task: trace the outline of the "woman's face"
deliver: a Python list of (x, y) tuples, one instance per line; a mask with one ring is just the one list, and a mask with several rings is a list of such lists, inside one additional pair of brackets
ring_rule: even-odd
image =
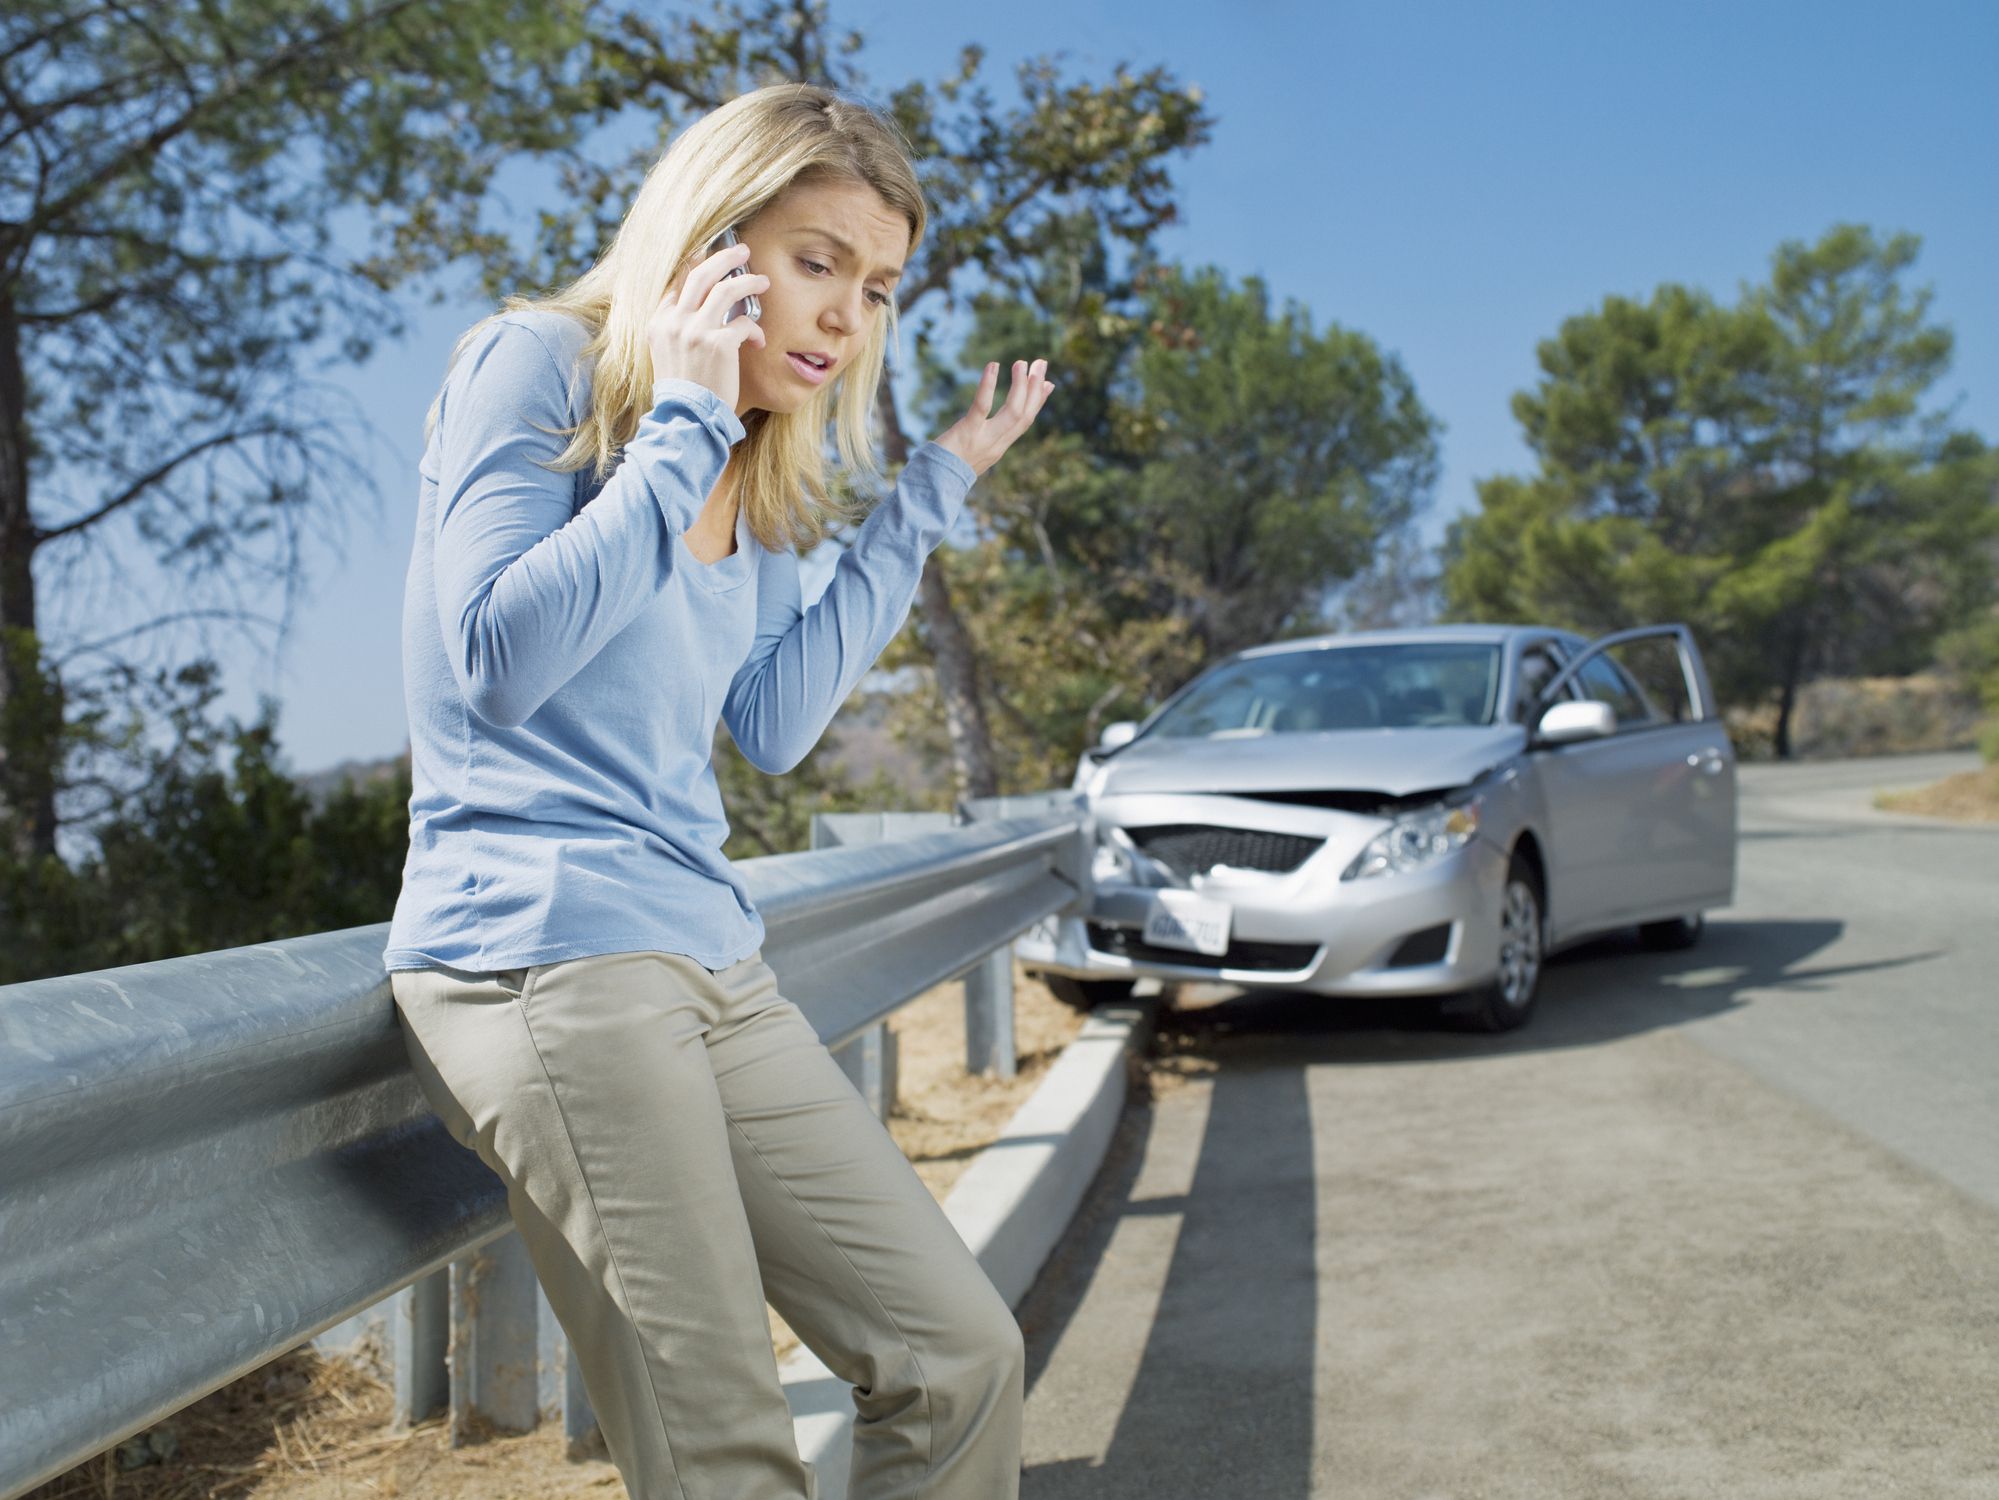
[[(780, 414), (796, 410), (842, 376), (870, 336), (900, 275), (909, 242), (909, 224), (868, 184), (838, 181), (795, 183), (757, 215), (737, 227), (740, 239), (749, 247), (748, 268), (771, 278), (770, 288), (759, 293), (764, 347), (742, 346), (737, 414), (758, 408)], [(826, 368), (815, 371), (801, 356), (822, 356)]]

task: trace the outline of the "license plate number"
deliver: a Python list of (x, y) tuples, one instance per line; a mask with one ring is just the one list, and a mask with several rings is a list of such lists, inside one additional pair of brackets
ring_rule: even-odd
[(1147, 943), (1217, 956), (1227, 952), (1232, 909), (1229, 903), (1184, 891), (1162, 890), (1153, 893), (1153, 900), (1144, 925), (1143, 936)]

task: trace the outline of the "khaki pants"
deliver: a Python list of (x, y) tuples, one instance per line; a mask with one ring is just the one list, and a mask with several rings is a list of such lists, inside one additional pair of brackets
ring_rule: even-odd
[(448, 1130), (498, 1174), (539, 1279), (569, 1339), (613, 1461), (637, 1500), (810, 1500), (812, 1483), (799, 1455), (765, 1316), (766, 1298), (812, 1351), (855, 1389), (850, 1500), (1016, 1500), (1019, 1485), (1024, 1363), (1020, 1331), (1010, 1309), (901, 1152), (758, 954), (716, 972), (669, 952), (634, 950), (489, 973), (438, 967), (391, 973), (392, 990), (417, 1079)]

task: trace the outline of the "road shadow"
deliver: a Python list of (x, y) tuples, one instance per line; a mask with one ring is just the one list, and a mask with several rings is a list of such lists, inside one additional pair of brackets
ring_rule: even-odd
[[(1828, 991), (1854, 975), (1926, 962), (1939, 955), (1917, 952), (1864, 964), (1827, 961), (1845, 926), (1832, 919), (1711, 921), (1699, 946), (1679, 953), (1651, 953), (1623, 932), (1566, 951), (1549, 964), (1537, 1015), (1522, 1031), (1497, 1035), (1457, 1032), (1435, 1007), (1221, 988), (1158, 1010), (1154, 1065), (1196, 1076), (1208, 1089), (1204, 1123), (1178, 1114), (1175, 1131), (1200, 1130), (1198, 1142), (1152, 1136), (1175, 1102), (1151, 1097), (1154, 1075), (1137, 1069), (1132, 1096), (1085, 1202), (1016, 1312), (1026, 1339), (1034, 1437), (1043, 1452), (1067, 1455), (1023, 1470), (1022, 1500), (1138, 1500), (1160, 1495), (1250, 1495), (1309, 1500), (1323, 1421), (1314, 1403), (1338, 1402), (1338, 1393), (1314, 1389), (1320, 1308), (1314, 1130), (1306, 1077), (1311, 1066), (1484, 1059), (1525, 1050), (1590, 1046), (1749, 1005), (1756, 993)], [(1149, 1145), (1171, 1163), (1194, 1151), (1187, 1189), (1134, 1198)], [(1066, 1337), (1087, 1343), (1089, 1375), (1051, 1363)], [(1178, 1219), (1170, 1249), (1132, 1224), (1159, 1215)], [(1156, 1309), (1141, 1288), (1160, 1287)], [(1088, 1301), (1089, 1322), (1071, 1331)]]
[[(1076, 1437), (1072, 1423), (1113, 1423), (1101, 1460), (1065, 1457), (1023, 1469), (1023, 1500), (1150, 1500), (1159, 1496), (1309, 1496), (1314, 1449), (1314, 1379), (1319, 1294), (1316, 1260), (1316, 1185), (1312, 1126), (1303, 1067), (1223, 1067), (1214, 1077), (1188, 1191), (1133, 1198), (1157, 1112), (1141, 1072), (1090, 1192), (1017, 1312), (1027, 1348), (1027, 1390), (1034, 1392), (1096, 1279), (1129, 1277), (1134, 1268), (1112, 1249), (1117, 1230), (1133, 1219), (1170, 1216), (1179, 1222), (1156, 1307), (1107, 1318), (1100, 1311), (1089, 1335), (1096, 1353), (1118, 1344), (1108, 1363), (1132, 1369), (1128, 1387), (1055, 1393), (1052, 1424), (1066, 1431), (1054, 1446), (1097, 1448), (1098, 1442)], [(1050, 1431), (1047, 1395), (1036, 1413), (1037, 1431)]]
[(1422, 1062), (1589, 1045), (1714, 1016), (1750, 1003), (1756, 991), (1810, 992), (1859, 974), (1928, 962), (1943, 956), (1939, 949), (1861, 963), (1828, 963), (1820, 958), (1846, 930), (1837, 919), (1725, 920), (1710, 916), (1702, 940), (1693, 949), (1661, 953), (1644, 949), (1632, 929), (1593, 939), (1552, 957), (1544, 970), (1535, 1015), (1518, 1031), (1495, 1034), (1462, 1031), (1433, 999), (1340, 998), (1284, 991), (1205, 986), (1182, 994), (1160, 1013), (1158, 1047), (1162, 1055), (1244, 1056), (1268, 1053), (1317, 1064)]

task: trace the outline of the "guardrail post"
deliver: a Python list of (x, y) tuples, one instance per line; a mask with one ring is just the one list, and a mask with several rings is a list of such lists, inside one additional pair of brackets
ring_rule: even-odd
[(448, 1404), (449, 1269), (441, 1269), (418, 1279), (389, 1299), (392, 1336), (393, 1426), (405, 1430)]
[[(965, 975), (966, 1039), (967, 1071), (975, 1075), (990, 1071), (998, 1078), (1011, 1079), (1017, 1075), (1017, 1052), (1014, 1023), (1013, 944), (1009, 942), (990, 953)], [(1065, 810), (1076, 804), (1076, 794), (1071, 791), (1046, 792), (959, 800), (954, 814), (959, 824)]]
[(976, 1075), (989, 1072), (1001, 1080), (1016, 1077), (1017, 1065), (1014, 1020), (1013, 948), (1010, 942), (992, 951), (964, 975), (967, 1072)]
[(392, 1385), (392, 1430), (405, 1430), (447, 1406), (449, 1399), (448, 1348), (449, 1324), (449, 1268), (441, 1268), (406, 1285), (359, 1312), (315, 1335), (309, 1343), (321, 1354), (355, 1360)]
[[(955, 825), (951, 814), (941, 812), (889, 811), (849, 813), (812, 813), (809, 848), (817, 849), (867, 843), (949, 829)], [(879, 1118), (887, 1120), (897, 1097), (897, 1045), (894, 1033), (885, 1021), (867, 1029), (831, 1053)]]
[(895, 1032), (884, 1022), (864, 1031), (832, 1054), (878, 1118), (886, 1120), (892, 1111), (896, 1098), (896, 1078), (897, 1046)]
[(537, 1318), (539, 1333), (539, 1411), (543, 1420), (561, 1419), (571, 1455), (597, 1424), (577, 1362), (571, 1355), (567, 1340), (544, 1291), (537, 1284)]
[(450, 1404), (453, 1445), (469, 1439), (473, 1415), (495, 1427), (523, 1433), (537, 1426), (540, 1413), (538, 1369), (538, 1301), (541, 1291), (519, 1232), (511, 1230), (450, 1265)]

